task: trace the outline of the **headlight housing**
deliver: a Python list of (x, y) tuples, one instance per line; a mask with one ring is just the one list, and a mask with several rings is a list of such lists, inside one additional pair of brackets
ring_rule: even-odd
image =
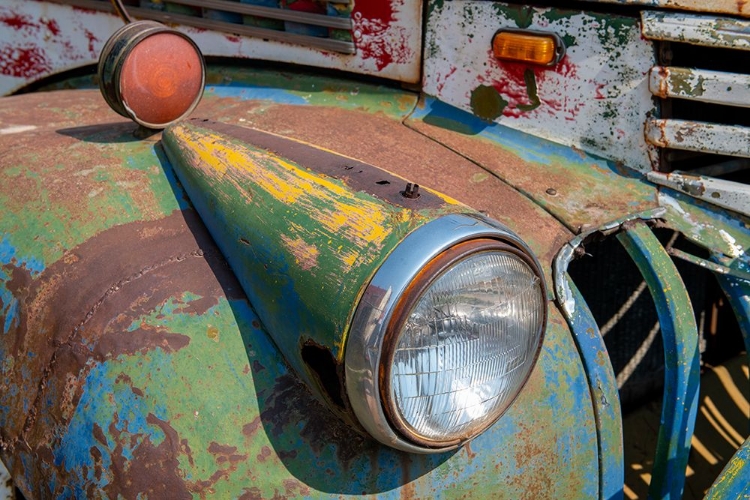
[(431, 222), (413, 232), (388, 257), (367, 287), (356, 311), (347, 343), (345, 358), (347, 391), (353, 409), (363, 426), (379, 441), (399, 449), (414, 452), (438, 452), (454, 448), (478, 435), (500, 417), (520, 393), (534, 365), (541, 345), (546, 322), (546, 290), (539, 264), (523, 242), (500, 224), (475, 215), (449, 215)]

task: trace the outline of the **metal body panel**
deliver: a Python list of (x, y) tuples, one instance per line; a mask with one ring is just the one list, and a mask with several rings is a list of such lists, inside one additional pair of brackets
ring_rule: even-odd
[[(505, 416), (489, 431), (456, 452), (436, 456), (403, 454), (362, 437), (323, 407), (293, 373), (265, 331), (176, 180), (156, 136), (139, 140), (136, 127), (108, 110), (94, 90), (12, 97), (0, 103), (0, 121), (16, 126), (0, 135), (3, 151), (0, 196), (2, 239), (0, 350), (5, 391), (0, 392), (2, 455), (23, 492), (60, 497), (113, 494), (182, 497), (201, 495), (256, 498), (370, 496), (385, 498), (443, 496), (447, 497), (593, 497), (598, 492), (596, 434), (589, 388), (565, 320), (553, 310), (540, 357), (526, 389)], [(313, 141), (332, 117), (372, 122), (354, 135), (361, 141), (362, 160), (377, 164), (390, 157), (402, 169), (417, 160), (430, 166), (434, 183), (452, 185), (460, 199), (473, 200), (471, 178), (481, 169), (402, 126), (397, 119), (367, 107), (383, 98), (377, 88), (358, 84), (357, 96), (348, 88), (324, 91), (332, 106), (274, 103), (274, 99), (252, 101), (253, 90), (282, 102), (295, 96), (291, 91), (232, 87), (244, 100), (210, 89), (196, 113), (236, 123), (273, 121), (277, 127), (302, 130)], [(493, 202), (489, 211), (504, 215), (542, 257), (556, 254), (560, 240), (571, 237), (549, 215), (499, 181), (487, 179), (496, 197), (476, 196)], [(408, 146), (383, 147), (389, 137)], [(329, 144), (355, 147), (329, 136)], [(424, 140), (424, 151), (415, 153), (414, 143)]]
[(747, 479), (750, 474), (750, 438), (743, 443), (743, 444), (727, 465), (718, 479), (706, 495), (706, 499), (711, 500), (717, 500), (733, 498), (741, 499), (750, 497), (750, 481)]
[[(423, 86), (426, 93), (475, 115), (488, 123), (499, 123), (562, 144), (582, 149), (637, 170), (651, 170), (648, 151), (653, 148), (643, 139), (642, 125), (647, 116), (656, 112), (648, 87), (648, 72), (655, 58), (653, 44), (642, 37), (638, 18), (489, 2), (471, 1), (431, 1), (428, 5)], [(522, 29), (556, 33), (566, 45), (564, 58), (551, 68), (497, 60), (493, 55), (491, 41), (496, 31), (503, 28)]]
[(572, 231), (578, 232), (601, 226), (628, 214), (657, 208), (656, 188), (614, 163), (573, 148), (567, 147), (500, 125), (489, 125), (473, 115), (426, 97), (406, 122), (408, 126), (438, 141), (485, 168), (487, 172), (514, 186), (552, 214)]
[[(248, 58), (293, 63), (372, 75), (412, 83), (419, 81), (421, 61), (422, 12), (420, 0), (385, 0), (381, 1), (356, 2), (352, 13), (353, 29), (356, 53), (352, 55), (334, 53), (292, 44), (187, 27), (180, 29), (195, 41), (205, 56)], [(99, 53), (105, 41), (122, 23), (116, 15), (43, 1), (9, 0), (0, 4), (0, 28), (3, 34), (0, 44), (0, 95), (8, 94), (44, 77), (75, 68), (96, 64)]]
[(650, 70), (649, 88), (653, 94), (661, 98), (678, 98), (738, 107), (750, 107), (750, 76), (741, 74), (675, 67), (666, 67), (656, 66)]

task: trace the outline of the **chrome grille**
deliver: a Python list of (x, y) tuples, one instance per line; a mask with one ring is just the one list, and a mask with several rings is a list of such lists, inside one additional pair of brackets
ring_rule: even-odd
[[(126, 0), (124, 2), (130, 15), (140, 19), (149, 19), (165, 23), (176, 24), (269, 40), (286, 42), (327, 51), (349, 54), (356, 53), (352, 35), (351, 0), (330, 0), (316, 3), (319, 12), (296, 11), (292, 0), (285, 2), (288, 8), (281, 8), (278, 0), (245, 0), (239, 1), (217, 0)], [(88, 9), (114, 12), (109, 0), (52, 0), (60, 3)]]

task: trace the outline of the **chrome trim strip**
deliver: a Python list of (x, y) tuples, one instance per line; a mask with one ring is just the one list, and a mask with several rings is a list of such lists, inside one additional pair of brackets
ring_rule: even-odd
[(476, 214), (453, 214), (436, 219), (413, 231), (395, 248), (375, 274), (365, 291), (356, 309), (345, 348), (345, 383), (350, 402), (355, 414), (362, 425), (374, 438), (384, 444), (403, 451), (418, 453), (437, 453), (455, 449), (458, 445), (442, 448), (427, 448), (417, 446), (403, 439), (391, 428), (385, 415), (380, 397), (379, 368), (383, 345), (383, 339), (394, 308), (401, 296), (420, 270), (441, 252), (461, 242), (483, 237), (501, 240), (516, 246), (528, 255), (541, 268), (532, 251), (521, 239), (500, 223)]
[(190, 6), (201, 7), (247, 15), (254, 15), (266, 18), (275, 19), (338, 29), (348, 30), (352, 30), (352, 22), (350, 17), (340, 17), (296, 11), (278, 8), (257, 6), (235, 2), (229, 2), (225, 0), (168, 0), (170, 3)]
[[(160, 11), (152, 9), (135, 7), (128, 7), (128, 12), (135, 18), (153, 20), (168, 24), (175, 24), (223, 32), (233, 34), (295, 44), (311, 48), (352, 55), (356, 53), (356, 48), (353, 42), (344, 41), (335, 39), (310, 36), (241, 24), (225, 22), (210, 19)], [(87, 9), (114, 13), (114, 9), (109, 2), (100, 0), (48, 0), (52, 2)]]

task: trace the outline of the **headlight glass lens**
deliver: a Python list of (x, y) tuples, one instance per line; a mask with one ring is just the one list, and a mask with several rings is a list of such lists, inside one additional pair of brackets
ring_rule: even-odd
[(546, 305), (543, 286), (537, 273), (524, 258), (504, 245), (499, 249), (476, 251), (471, 248), (432, 273), (421, 290), (414, 290), (419, 295), (407, 305), (395, 326), (399, 329), (387, 370), (386, 387), (387, 412), (399, 428), (416, 442), (437, 443), (469, 439), (493, 423), (511, 404), (525, 383), (535, 362), (545, 322)]

